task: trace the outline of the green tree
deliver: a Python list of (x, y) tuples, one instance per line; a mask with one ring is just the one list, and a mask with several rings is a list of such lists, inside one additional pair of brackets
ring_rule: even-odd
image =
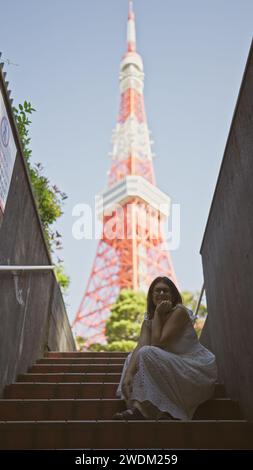
[[(195, 311), (198, 301), (200, 293), (198, 291), (196, 292), (183, 291), (181, 293), (183, 301), (183, 304), (194, 312), (196, 312)], [(207, 308), (206, 306), (202, 301), (199, 307), (198, 314), (199, 317), (205, 318), (207, 314)]]
[[(197, 305), (200, 293), (196, 292), (192, 293), (188, 291), (184, 291), (180, 294), (182, 295), (183, 303), (184, 305), (193, 311), (194, 314)], [(202, 301), (199, 307), (198, 312), (198, 318), (195, 320), (194, 327), (198, 336), (199, 337), (202, 331), (205, 321), (208, 311), (207, 313), (207, 308), (204, 302)]]
[[(49, 180), (43, 173), (43, 167), (41, 163), (37, 163), (33, 164), (31, 161), (32, 152), (30, 148), (31, 139), (29, 133), (31, 123), (30, 116), (35, 110), (29, 102), (24, 101), (24, 103), (18, 105), (18, 108), (13, 108), (15, 118), (23, 150), (23, 153), (26, 161), (31, 182), (42, 224), (43, 229), (48, 247), (51, 253), (55, 255), (55, 250), (62, 249), (61, 235), (58, 231), (53, 229), (53, 224), (62, 214), (63, 203), (67, 197), (65, 193), (60, 191), (56, 185), (52, 186)], [(64, 293), (65, 293), (70, 281), (68, 276), (64, 272), (62, 261), (58, 256), (57, 259), (58, 265), (55, 272), (58, 281)]]
[(144, 313), (146, 310), (146, 295), (142, 292), (138, 292), (128, 289), (122, 289), (115, 303), (111, 308), (111, 314), (106, 323), (106, 331), (105, 333), (107, 341), (107, 345), (101, 345), (97, 343), (90, 345), (89, 350), (96, 351), (125, 351), (125, 352), (133, 350), (137, 343), (140, 333), (141, 325), (144, 317)]
[(83, 347), (84, 349), (86, 339), (81, 336), (77, 336), (75, 337), (76, 345), (78, 350), (83, 350)]

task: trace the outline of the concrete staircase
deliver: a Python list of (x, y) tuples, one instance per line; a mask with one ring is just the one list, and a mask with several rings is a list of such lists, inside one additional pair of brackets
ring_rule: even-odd
[(16, 383), (9, 385), (5, 388), (4, 398), (0, 400), (0, 449), (152, 449), (251, 449), (253, 445), (253, 424), (243, 420), (238, 405), (226, 397), (223, 385), (217, 384), (213, 398), (199, 406), (192, 421), (131, 421), (127, 422), (110, 420), (115, 412), (125, 409), (124, 402), (114, 397), (116, 390), (126, 353), (109, 353), (75, 352), (71, 353), (49, 352), (24, 374), (19, 376)]

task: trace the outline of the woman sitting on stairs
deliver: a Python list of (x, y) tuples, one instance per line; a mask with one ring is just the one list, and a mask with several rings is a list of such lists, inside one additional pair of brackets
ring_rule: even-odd
[(191, 420), (198, 405), (212, 397), (217, 379), (217, 370), (215, 356), (210, 351), (200, 344), (193, 326), (193, 312), (183, 305), (181, 295), (173, 282), (168, 277), (157, 277), (150, 285), (147, 298), (147, 309), (141, 329), (140, 337), (136, 349), (126, 357), (116, 396), (125, 400), (127, 408), (124, 412), (114, 414), (113, 419), (123, 420), (156, 419), (168, 419)]

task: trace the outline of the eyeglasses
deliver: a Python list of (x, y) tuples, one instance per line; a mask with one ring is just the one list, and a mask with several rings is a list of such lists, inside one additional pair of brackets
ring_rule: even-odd
[(153, 293), (154, 295), (161, 294), (161, 293), (168, 294), (170, 293), (170, 289), (168, 288), (154, 288)]

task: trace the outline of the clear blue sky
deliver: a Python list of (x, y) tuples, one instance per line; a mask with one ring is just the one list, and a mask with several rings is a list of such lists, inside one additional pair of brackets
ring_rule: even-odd
[[(66, 269), (72, 280), (67, 301), (69, 314), (72, 319), (81, 300), (94, 258), (97, 241), (77, 241), (73, 239), (71, 230), (73, 222), (72, 207), (78, 203), (94, 204), (94, 195), (105, 188), (110, 161), (107, 155), (111, 148), (111, 133), (116, 121), (119, 104), (118, 72), (120, 60), (126, 48), (127, 0), (22, 0), (0, 1), (1, 22), (0, 35), (0, 48), (5, 58), (18, 65), (5, 66), (15, 104), (29, 99), (36, 109), (31, 130), (33, 159), (42, 163), (49, 178), (69, 195), (64, 215), (56, 228), (63, 234), (64, 250), (60, 255), (64, 257)], [(203, 278), (199, 251), (234, 109), (252, 37), (253, 13), (253, 0), (176, 0), (134, 0), (137, 20), (137, 47), (144, 60), (145, 74), (145, 100), (149, 126), (155, 143), (153, 147), (156, 157), (154, 163), (157, 181), (160, 188), (171, 196), (173, 201), (181, 205), (181, 247), (171, 255), (181, 289), (200, 290)]]

